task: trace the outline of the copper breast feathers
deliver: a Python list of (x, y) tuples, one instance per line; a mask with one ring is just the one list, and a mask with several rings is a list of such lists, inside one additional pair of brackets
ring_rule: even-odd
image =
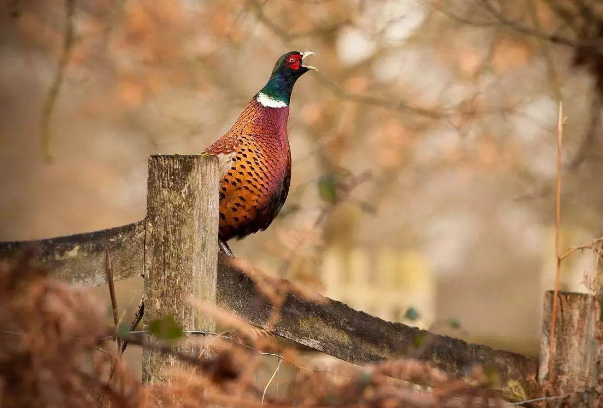
[(219, 235), (222, 240), (226, 241), (232, 238), (242, 238), (248, 235), (267, 228), (278, 214), (288, 195), (291, 172), (291, 158), (287, 134), (288, 107), (278, 108), (265, 108), (253, 98), (231, 129), (207, 149), (206, 153), (218, 155), (223, 176), (220, 182), (220, 212)]

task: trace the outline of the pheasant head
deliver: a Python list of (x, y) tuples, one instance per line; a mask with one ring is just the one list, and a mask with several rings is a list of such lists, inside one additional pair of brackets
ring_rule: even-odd
[(311, 70), (316, 70), (316, 68), (303, 63), (306, 57), (315, 54), (311, 51), (300, 52), (298, 51), (292, 51), (285, 54), (278, 59), (274, 67), (268, 83), (264, 86), (256, 96), (256, 100), (266, 107), (281, 108), (289, 105), (292, 90), (295, 83), (303, 74)]

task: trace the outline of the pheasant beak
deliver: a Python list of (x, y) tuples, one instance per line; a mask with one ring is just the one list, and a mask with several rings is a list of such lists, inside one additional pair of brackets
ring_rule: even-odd
[(305, 65), (303, 64), (303, 60), (307, 57), (311, 55), (315, 55), (315, 53), (311, 51), (303, 51), (305, 52), (301, 52), (302, 60), (302, 67), (306, 68), (308, 70), (313, 70), (317, 71), (317, 68), (313, 67), (315, 66)]

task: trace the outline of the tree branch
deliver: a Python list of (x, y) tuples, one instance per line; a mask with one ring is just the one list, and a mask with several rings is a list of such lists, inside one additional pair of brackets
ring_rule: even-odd
[(503, 24), (516, 31), (533, 37), (544, 39), (552, 43), (588, 51), (594, 54), (603, 54), (603, 40), (598, 39), (592, 40), (577, 40), (571, 39), (554, 34), (549, 34), (541, 31), (521, 24), (515, 21), (509, 19), (500, 11), (495, 8), (490, 2), (490, 0), (481, 0), (486, 10), (487, 10)]
[(62, 85), (64, 81), (65, 71), (70, 58), (75, 40), (74, 18), (75, 10), (75, 0), (65, 0), (65, 15), (64, 38), (63, 51), (58, 63), (57, 69), (43, 107), (41, 123), (42, 143), (43, 152), (46, 159), (49, 163), (52, 159), (52, 154), (50, 145), (52, 137), (51, 120), (59, 93)]

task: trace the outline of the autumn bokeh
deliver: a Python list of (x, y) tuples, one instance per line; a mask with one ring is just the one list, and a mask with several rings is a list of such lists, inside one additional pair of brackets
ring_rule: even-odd
[[(603, 89), (603, 64), (600, 53), (603, 12), (597, 2), (552, 0), (498, 1), (275, 0), (267, 1), (70, 0), (51, 2), (4, 2), (0, 16), (0, 240), (36, 239), (107, 228), (140, 220), (145, 216), (147, 155), (198, 153), (229, 128), (249, 98), (263, 86), (276, 58), (290, 49), (315, 51), (312, 63), (320, 72), (306, 75), (293, 92), (289, 129), (293, 160), (292, 188), (286, 206), (270, 230), (234, 244), (233, 250), (264, 269), (310, 285), (353, 306), (388, 319), (408, 322), (476, 341), (532, 354), (537, 353), (543, 290), (551, 288), (554, 276), (554, 190), (558, 102), (561, 98), (568, 121), (564, 131), (563, 245), (579, 244), (601, 234), (603, 223), (601, 96)], [(563, 288), (584, 291), (583, 274), (597, 271), (593, 255), (584, 252), (565, 262)], [(135, 306), (140, 296), (140, 282), (121, 285), (120, 298), (126, 304)]]

